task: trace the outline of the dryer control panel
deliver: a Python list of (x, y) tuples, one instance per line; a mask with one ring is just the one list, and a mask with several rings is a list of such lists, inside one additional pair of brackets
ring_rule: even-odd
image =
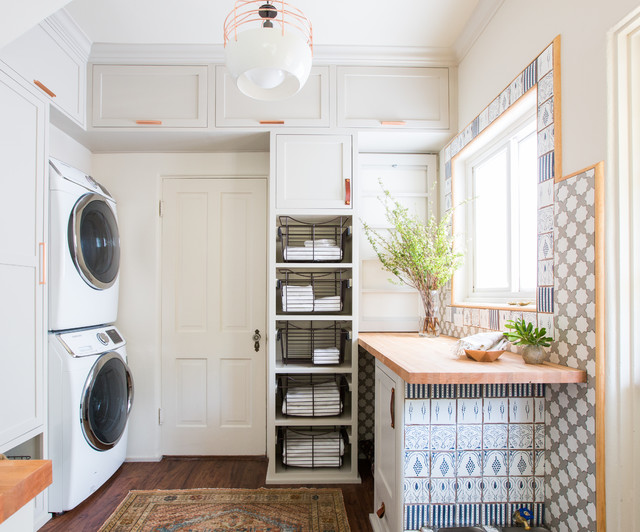
[(71, 331), (67, 332), (57, 333), (58, 338), (72, 356), (78, 357), (87, 356), (98, 354), (108, 351), (112, 351), (125, 345), (125, 341), (115, 326), (102, 326)]

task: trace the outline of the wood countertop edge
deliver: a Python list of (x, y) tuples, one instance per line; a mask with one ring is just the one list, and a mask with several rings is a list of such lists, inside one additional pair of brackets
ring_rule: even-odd
[[(404, 364), (395, 357), (386, 355), (368, 342), (359, 337), (358, 344), (409, 384), (553, 384), (585, 383), (587, 379), (586, 371), (546, 362), (540, 365), (523, 365), (521, 369), (515, 370), (507, 370), (502, 368), (494, 362), (469, 362), (474, 364), (478, 364), (477, 371), (444, 371), (440, 370), (428, 371), (412, 369), (410, 362)], [(383, 333), (361, 333), (366, 334), (385, 334)], [(398, 336), (398, 332), (388, 334)]]
[(0, 460), (0, 524), (16, 512), (52, 483), (52, 462), (48, 460)]

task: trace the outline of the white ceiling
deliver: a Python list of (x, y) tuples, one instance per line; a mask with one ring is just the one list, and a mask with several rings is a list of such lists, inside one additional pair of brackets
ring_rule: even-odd
[[(485, 12), (487, 4), (495, 5), (497, 0), (291, 0), (293, 5), (304, 12), (313, 24), (314, 45), (409, 47), (452, 49), (476, 10)], [(93, 43), (222, 44), (224, 18), (233, 7), (233, 0), (72, 0), (66, 9)]]

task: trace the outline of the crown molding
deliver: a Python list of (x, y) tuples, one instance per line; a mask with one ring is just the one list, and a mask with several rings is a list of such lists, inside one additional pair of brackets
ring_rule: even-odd
[(457, 65), (461, 62), (471, 49), (477, 40), (503, 4), (505, 0), (480, 0), (477, 6), (454, 45), (454, 49)]
[(64, 8), (42, 20), (41, 24), (49, 33), (53, 32), (55, 36), (62, 40), (81, 58), (85, 61), (89, 60), (92, 44), (91, 40)]
[[(224, 48), (222, 44), (127, 44), (93, 43), (89, 60), (94, 63), (145, 64), (179, 63), (183, 64), (206, 63), (224, 63)], [(456, 65), (454, 50), (443, 48), (364, 46), (341, 46), (319, 45), (314, 47), (314, 64), (345, 65), (349, 64), (364, 65), (440, 66)]]

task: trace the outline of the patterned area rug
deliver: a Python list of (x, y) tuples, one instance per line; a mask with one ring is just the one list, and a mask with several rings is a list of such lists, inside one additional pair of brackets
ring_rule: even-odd
[(304, 489), (215, 489), (131, 491), (98, 532), (288, 532), (350, 532), (341, 489)]

